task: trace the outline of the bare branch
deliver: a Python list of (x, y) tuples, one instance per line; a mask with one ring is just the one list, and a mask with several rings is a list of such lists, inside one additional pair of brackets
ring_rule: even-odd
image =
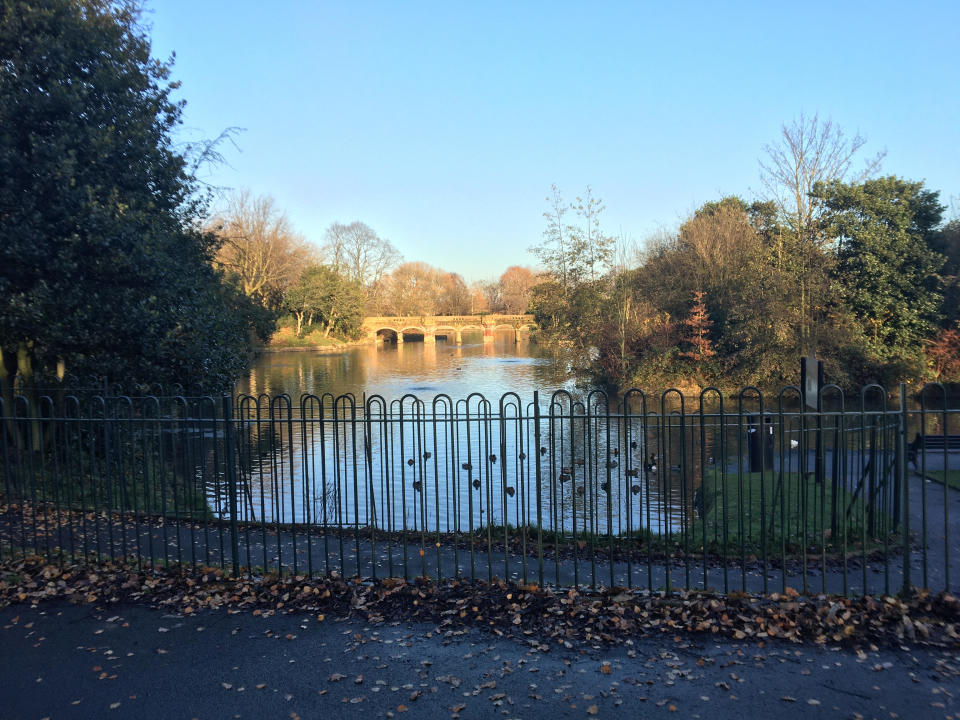
[(867, 142), (859, 133), (849, 139), (831, 119), (821, 121), (816, 114), (808, 119), (803, 113), (789, 125), (782, 125), (780, 142), (763, 146), (767, 159), (760, 159), (761, 179), (785, 220), (801, 236), (808, 236), (815, 231), (821, 208), (810, 196), (815, 184), (835, 180), (859, 182), (876, 174), (885, 155), (885, 150), (866, 160), (862, 169), (857, 172), (850, 171), (854, 158)]

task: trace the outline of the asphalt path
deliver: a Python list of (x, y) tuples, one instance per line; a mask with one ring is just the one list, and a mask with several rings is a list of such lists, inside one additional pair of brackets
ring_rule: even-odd
[(127, 718), (284, 718), (588, 718), (592, 717), (787, 718), (960, 718), (960, 652), (919, 648), (843, 650), (777, 642), (716, 642), (708, 636), (651, 637), (612, 647), (501, 638), (482, 628), (443, 633), (422, 622), (372, 625), (361, 619), (300, 614), (257, 616), (248, 611), (207, 611), (183, 617), (141, 605), (82, 606), (57, 600), (37, 606), (15, 605), (0, 610), (0, 719)]

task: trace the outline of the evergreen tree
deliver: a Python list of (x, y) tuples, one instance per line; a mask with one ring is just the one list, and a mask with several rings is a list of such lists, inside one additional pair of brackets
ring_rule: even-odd
[(943, 265), (943, 257), (930, 248), (930, 243), (941, 220), (943, 209), (939, 202), (939, 193), (925, 189), (922, 182), (911, 182), (892, 176), (851, 184), (833, 182), (817, 186), (815, 192), (827, 208), (830, 233), (836, 242), (835, 250), (837, 261), (834, 276), (841, 297), (859, 323), (869, 349), (879, 362), (922, 363), (922, 344), (932, 335), (943, 298), (938, 272)]
[(179, 382), (192, 391), (226, 389), (243, 370), (250, 333), (264, 334), (264, 320), (210, 267), (216, 240), (199, 229), (205, 206), (185, 157), (175, 149), (171, 134), (181, 120), (182, 104), (172, 99), (171, 64), (150, 58), (150, 43), (133, 2), (99, 0), (6, 1), (0, 7), (0, 204), (0, 347), (6, 398), (17, 372), (28, 387), (39, 375), (94, 374), (126, 383)]

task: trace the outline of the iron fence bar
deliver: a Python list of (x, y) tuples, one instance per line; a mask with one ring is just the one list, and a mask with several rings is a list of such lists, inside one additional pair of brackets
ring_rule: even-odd
[(359, 473), (357, 459), (357, 423), (356, 400), (351, 394), (347, 399), (349, 400), (349, 414), (350, 420), (349, 424), (351, 447), (353, 486), (354, 508), (354, 548), (356, 560), (356, 577), (361, 577), (361, 559), (360, 538), (361, 532), (359, 502), (359, 496), (361, 484), (359, 478)]
[[(902, 483), (903, 499), (902, 517), (903, 535), (903, 595), (908, 596), (911, 586), (911, 571), (910, 508), (909, 485), (907, 474), (907, 456), (906, 437), (908, 425), (907, 391), (905, 383), (900, 383), (899, 387), (900, 417), (900, 431), (898, 435), (898, 459), (896, 471)], [(923, 540), (925, 545), (925, 536)]]
[(542, 492), (542, 476), (541, 455), (539, 451), (541, 440), (541, 418), (539, 396), (539, 391), (534, 391), (533, 409), (534, 413), (534, 442), (536, 497), (537, 527), (537, 539), (538, 579), (540, 587), (544, 585), (543, 544)]
[[(79, 474), (75, 472), (75, 464), (71, 450), (73, 446), (71, 437), (73, 428), (67, 407), (76, 408), (79, 415), (79, 405), (73, 395), (63, 399), (62, 408), (63, 436), (63, 475), (66, 485), (66, 511), (67, 515), (70, 560), (73, 564), (77, 562), (76, 547), (76, 531), (74, 526), (75, 506), (73, 495), (75, 483), (79, 484)], [(135, 510), (135, 519), (137, 523), (137, 569), (142, 569), (139, 536), (139, 517)], [(4, 457), (4, 468), (8, 467), (6, 438), (2, 438)], [(7, 421), (0, 421), (5, 429)]]
[(237, 512), (237, 484), (234, 446), (235, 440), (233, 422), (233, 397), (225, 394), (222, 401), (225, 438), (225, 466), (227, 478), (230, 519), (230, 544), (231, 548), (233, 576), (240, 577), (240, 571), (239, 534)]

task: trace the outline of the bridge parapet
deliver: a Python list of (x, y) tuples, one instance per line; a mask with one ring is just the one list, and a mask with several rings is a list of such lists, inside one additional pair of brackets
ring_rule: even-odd
[(398, 343), (403, 342), (403, 331), (412, 331), (423, 334), (424, 342), (434, 342), (438, 330), (454, 330), (456, 343), (462, 343), (462, 331), (471, 327), (484, 330), (484, 342), (493, 342), (495, 329), (506, 327), (513, 328), (515, 335), (515, 340), (519, 342), (521, 330), (535, 327), (534, 315), (528, 314), (517, 315), (499, 314), (486, 314), (469, 316), (372, 316), (364, 318), (362, 325), (370, 338), (376, 340), (380, 331), (389, 330), (395, 334)]

